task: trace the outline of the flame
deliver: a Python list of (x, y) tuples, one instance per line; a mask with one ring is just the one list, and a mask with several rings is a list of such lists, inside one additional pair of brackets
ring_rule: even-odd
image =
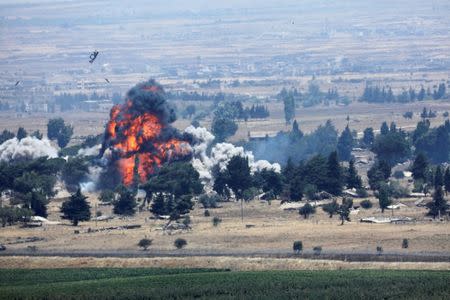
[[(138, 110), (133, 107), (133, 102), (129, 99), (122, 105), (116, 105), (112, 107), (110, 114), (110, 119), (106, 127), (106, 137), (109, 141), (110, 147), (119, 157), (116, 163), (120, 173), (124, 185), (130, 186), (136, 178), (141, 182), (145, 182), (152, 173), (163, 163), (178, 157), (182, 157), (190, 154), (191, 149), (188, 142), (174, 138), (164, 139), (161, 134), (165, 126), (155, 113), (149, 112), (136, 113)], [(144, 86), (142, 90), (152, 93), (160, 91), (157, 86)]]

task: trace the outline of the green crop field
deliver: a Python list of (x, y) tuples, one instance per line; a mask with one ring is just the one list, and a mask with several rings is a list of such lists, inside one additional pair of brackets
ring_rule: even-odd
[(97, 299), (187, 299), (195, 298), (206, 299), (233, 299), (238, 298), (257, 299), (370, 299), (446, 299), (450, 294), (450, 272), (442, 271), (403, 271), (381, 270), (311, 271), (234, 272), (223, 270), (180, 269), (60, 269), (14, 270), (4, 269), (0, 271), (0, 299)]

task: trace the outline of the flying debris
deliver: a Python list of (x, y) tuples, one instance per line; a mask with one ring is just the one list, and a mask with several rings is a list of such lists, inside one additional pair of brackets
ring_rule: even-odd
[(93, 63), (97, 56), (98, 56), (99, 52), (96, 50), (90, 54), (90, 58), (89, 62), (92, 63)]
[(15, 86), (18, 86), (20, 82), (21, 81), (17, 81), (15, 84)]
[(107, 83), (111, 83), (110, 82), (108, 78), (105, 78), (105, 80)]

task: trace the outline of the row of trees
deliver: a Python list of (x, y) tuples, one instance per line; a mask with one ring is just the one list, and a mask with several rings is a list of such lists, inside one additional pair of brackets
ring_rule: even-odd
[(390, 86), (382, 86), (384, 87), (366, 85), (366, 86), (360, 100), (365, 102), (374, 103), (396, 102), (403, 103), (412, 102), (417, 100), (420, 101), (426, 100), (427, 98), (437, 100), (445, 98), (446, 92), (446, 88), (445, 83), (440, 83), (436, 89), (432, 93), (429, 87), (426, 91), (423, 85), (417, 93), (412, 87), (408, 90), (404, 90), (395, 96)]

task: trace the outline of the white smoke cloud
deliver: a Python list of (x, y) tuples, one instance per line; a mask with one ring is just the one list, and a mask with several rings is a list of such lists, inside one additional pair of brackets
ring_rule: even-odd
[(207, 150), (211, 145), (215, 136), (206, 129), (202, 127), (196, 127), (190, 126), (184, 130), (195, 138), (192, 147), (194, 152), (194, 156), (191, 163), (195, 169), (199, 172), (201, 180), (206, 184), (212, 184), (213, 180), (211, 172), (214, 166), (218, 165), (221, 170), (224, 170), (232, 157), (237, 155), (243, 157), (248, 157), (250, 168), (252, 173), (266, 169), (268, 170), (272, 170), (279, 173), (281, 170), (281, 166), (277, 163), (272, 164), (265, 160), (261, 160), (255, 161), (254, 154), (250, 151), (245, 151), (243, 147), (237, 147), (229, 143), (218, 143), (211, 148), (210, 155), (207, 154)]
[(46, 156), (50, 158), (54, 158), (58, 157), (58, 150), (54, 147), (53, 147), (48, 139), (43, 139), (41, 140), (35, 137), (29, 137), (24, 138), (19, 141), (17, 138), (13, 138), (6, 141), (0, 145), (0, 161), (8, 161), (20, 159), (33, 159)]
[(79, 149), (77, 155), (82, 156), (97, 156), (99, 153), (101, 148), (101, 144), (99, 144), (92, 147), (90, 147)]
[(81, 192), (86, 193), (91, 193), (96, 191), (97, 189), (97, 184), (99, 181), (100, 175), (103, 170), (101, 167), (97, 166), (90, 166), (89, 169), (88, 177), (86, 181), (80, 183), (80, 186)]

